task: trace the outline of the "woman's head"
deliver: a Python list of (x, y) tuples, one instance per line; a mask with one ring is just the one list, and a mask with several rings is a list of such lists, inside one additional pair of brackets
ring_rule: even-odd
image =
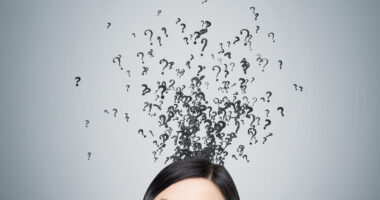
[(232, 178), (226, 169), (222, 165), (214, 164), (207, 160), (198, 158), (189, 158), (175, 162), (162, 169), (149, 186), (144, 196), (144, 200), (181, 200), (185, 199), (210, 200), (239, 200), (238, 192)]

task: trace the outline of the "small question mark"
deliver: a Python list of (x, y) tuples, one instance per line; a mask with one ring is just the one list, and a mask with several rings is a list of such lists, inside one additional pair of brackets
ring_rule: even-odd
[(216, 76), (216, 81), (220, 80), (218, 78), (218, 76), (221, 70), (220, 66), (216, 65), (214, 66), (213, 66), (212, 70), (215, 71), (215, 68), (218, 68), (218, 72)]
[(150, 45), (153, 45), (152, 40), (151, 40), (153, 35), (153, 31), (149, 29), (145, 30), (144, 33), (145, 37), (146, 36), (148, 31), (150, 34)]
[(168, 37), (167, 31), (165, 27), (162, 27), (162, 31), (163, 31), (166, 37)]
[(266, 115), (268, 117), (270, 111), (268, 110), (270, 109), (265, 109)]
[(129, 91), (130, 85), (128, 84), (125, 86), (127, 87), (127, 91)]
[(113, 109), (114, 113), (114, 117), (116, 117), (116, 113), (119, 111), (115, 108)]
[(142, 64), (144, 64), (144, 59), (143, 61), (144, 55), (144, 53), (142, 52), (138, 52), (137, 55), (137, 57), (141, 57)]
[(282, 69), (283, 60), (282, 62), (282, 60), (278, 60), (278, 61), (280, 64), (280, 69)]
[(159, 42), (159, 46), (162, 46), (161, 39), (160, 35), (159, 37), (158, 35), (157, 39)]
[(146, 134), (145, 136), (144, 133), (143, 129), (139, 129), (138, 132), (140, 134), (145, 138), (146, 138)]
[(88, 160), (90, 160), (91, 152), (89, 152), (87, 153), (88, 157)]
[(169, 62), (165, 59), (161, 59), (159, 62), (159, 64), (165, 63), (165, 65), (162, 70), (161, 74), (163, 75), (164, 74), (164, 70), (169, 64)]
[(87, 129), (89, 122), (89, 120), (85, 120), (85, 126)]
[(248, 163), (250, 161), (247, 159), (247, 155), (243, 155), (243, 159), (244, 157)]
[(150, 92), (151, 90), (146, 84), (142, 84), (142, 87), (144, 87), (142, 94), (142, 95), (146, 95), (145, 94)]
[(179, 18), (177, 18), (177, 20), (175, 24), (177, 24), (182, 20)]
[(121, 59), (122, 55), (120, 54), (117, 55), (119, 56), (114, 57), (112, 61), (114, 62), (112, 63), (116, 63), (115, 59), (116, 60), (117, 60), (119, 66), (122, 71), (123, 69), (121, 66)]
[(182, 23), (180, 24), (182, 27), (182, 33), (184, 33), (184, 29), (186, 28), (186, 24)]
[(265, 130), (267, 126), (269, 126), (271, 124), (271, 120), (267, 119), (265, 121), (266, 123), (263, 129)]
[(272, 32), (268, 33), (268, 37), (270, 37), (271, 38), (273, 42), (275, 42), (274, 38), (274, 34), (275, 33)]
[(253, 7), (250, 7), (250, 11), (251, 9), (254, 15), (255, 12), (255, 7), (251, 6)]
[(269, 133), (268, 135), (264, 137), (263, 144), (267, 141), (267, 138), (273, 135), (273, 133)]
[(235, 41), (232, 43), (235, 44), (239, 41), (240, 41), (240, 39), (237, 35), (235, 38)]
[(204, 45), (202, 49), (202, 53), (199, 55), (203, 56), (204, 49), (206, 48), (208, 41), (206, 38), (204, 38), (201, 40), (201, 44), (205, 44)]
[(80, 86), (79, 85), (79, 81), (80, 83), (81, 79), (80, 77), (75, 77), (76, 83), (76, 87)]
[(267, 102), (270, 102), (269, 98), (272, 96), (272, 92), (271, 91), (267, 91), (266, 94), (268, 95), (267, 100)]
[(279, 110), (282, 116), (283, 117), (284, 117), (284, 113), (282, 112), (284, 112), (284, 108), (282, 107), (278, 107), (277, 110)]

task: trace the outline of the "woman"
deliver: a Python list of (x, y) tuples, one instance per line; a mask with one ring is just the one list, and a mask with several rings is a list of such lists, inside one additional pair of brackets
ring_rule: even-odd
[(143, 200), (240, 200), (238, 192), (232, 178), (226, 169), (222, 165), (214, 164), (207, 160), (198, 158), (189, 158), (175, 162), (167, 166), (159, 172), (147, 189)]

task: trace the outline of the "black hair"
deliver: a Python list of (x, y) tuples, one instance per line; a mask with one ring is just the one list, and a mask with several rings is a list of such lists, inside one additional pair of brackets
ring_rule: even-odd
[(149, 186), (144, 196), (143, 200), (152, 200), (160, 193), (171, 185), (181, 180), (188, 178), (205, 178), (215, 183), (218, 187), (226, 200), (240, 200), (238, 192), (236, 187), (232, 178), (224, 166), (217, 164), (215, 164), (208, 160), (200, 158), (189, 158), (181, 160), (172, 163), (161, 170), (153, 180)]

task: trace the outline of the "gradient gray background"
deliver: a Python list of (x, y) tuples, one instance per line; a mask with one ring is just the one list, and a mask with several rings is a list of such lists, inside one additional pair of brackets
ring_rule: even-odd
[[(272, 71), (273, 79), (269, 82), (289, 88), (273, 96), (285, 106), (285, 119), (278, 122), (276, 133), (266, 145), (250, 150), (250, 164), (229, 159), (225, 164), (236, 183), (242, 199), (380, 199), (380, 177), (378, 116), (380, 96), (378, 87), (380, 83), (379, 57), (380, 47), (379, 1), (328, 1), (266, 0), (256, 1), (208, 0), (207, 4), (201, 5), (201, 1), (133, 1), (122, 0), (118, 1), (0, 1), (1, 90), (0, 145), (0, 200), (24, 199), (141, 199), (149, 183), (164, 165), (161, 161), (154, 164), (151, 152), (152, 144), (136, 133), (137, 128), (147, 123), (143, 114), (135, 116), (127, 126), (123, 119), (105, 116), (102, 109), (118, 107), (121, 112), (130, 112), (141, 101), (123, 93), (126, 75), (110, 62), (114, 55), (134, 52), (137, 44), (132, 42), (131, 33), (157, 23), (156, 10), (163, 9), (161, 17), (170, 21), (181, 15), (194, 24), (203, 18), (225, 23), (224, 29), (227, 33), (230, 26), (242, 27), (250, 13), (247, 8), (254, 5), (260, 14), (259, 18), (266, 29), (275, 32), (278, 50), (271, 53), (284, 59), (284, 72), (281, 76)], [(304, 85), (304, 93), (298, 93), (292, 89), (292, 82)], [(82, 77), (79, 88), (75, 87), (73, 78), (78, 75)], [(89, 129), (84, 128), (84, 119), (90, 119)], [(106, 31), (105, 26), (108, 21), (112, 22), (111, 28)], [(92, 151), (91, 159), (87, 160), (87, 151)]]

